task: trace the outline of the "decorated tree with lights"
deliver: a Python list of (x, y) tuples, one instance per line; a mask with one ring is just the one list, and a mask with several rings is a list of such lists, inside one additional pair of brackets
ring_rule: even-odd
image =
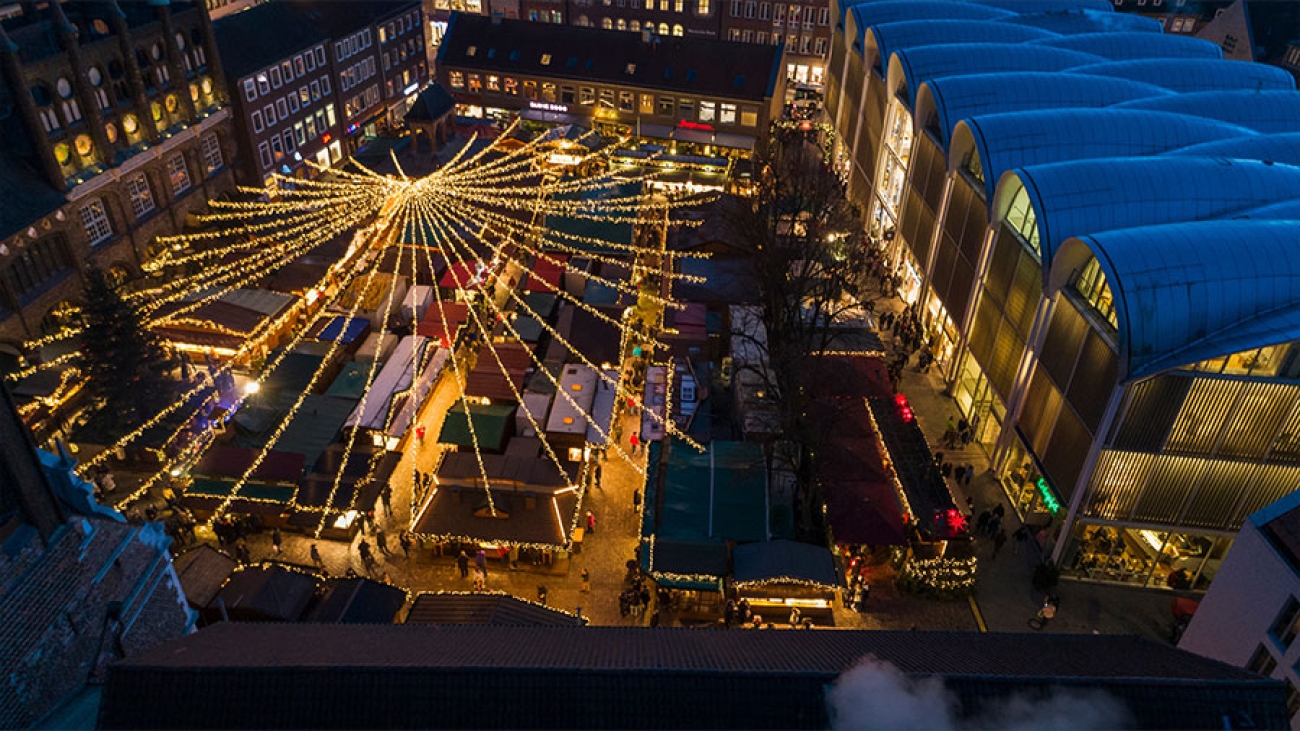
[(93, 422), (113, 437), (119, 436), (166, 404), (172, 390), (168, 372), (174, 367), (158, 336), (145, 327), (145, 320), (138, 307), (125, 300), (98, 268), (92, 267), (84, 272), (84, 303), (82, 310), (83, 327), (80, 332), (79, 365), (85, 385), (98, 409)]
[(775, 126), (770, 147), (758, 162), (759, 174), (754, 198), (732, 205), (725, 214), (734, 248), (753, 262), (765, 338), (742, 330), (732, 334), (751, 341), (767, 356), (763, 367), (746, 366), (759, 380), (777, 410), (782, 435), (798, 447), (792, 450), (777, 450), (797, 479), (801, 533), (817, 532), (817, 489), (810, 458), (835, 430), (834, 415), (809, 416), (814, 393), (807, 379), (816, 371), (808, 361), (818, 353), (846, 347), (842, 342), (848, 330), (839, 325), (860, 306), (857, 296), (860, 278), (853, 238), (860, 228), (855, 210), (830, 166), (825, 150), (805, 130)]

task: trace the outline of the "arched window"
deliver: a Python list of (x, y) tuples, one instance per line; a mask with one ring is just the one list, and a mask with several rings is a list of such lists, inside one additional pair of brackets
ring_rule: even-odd
[(128, 266), (121, 263), (117, 263), (108, 268), (105, 272), (105, 277), (106, 281), (111, 288), (116, 289), (120, 287), (128, 281), (131, 277), (131, 273)]
[(627, 22), (624, 18), (619, 18), (616, 22), (616, 29), (620, 31), (627, 31)]
[(641, 23), (637, 20), (632, 20), (630, 24), (630, 30), (633, 32), (640, 32), (641, 28)]
[(611, 19), (607, 17), (601, 19), (601, 25), (602, 29), (609, 30), (613, 29), (613, 23)]
[(1105, 276), (1101, 269), (1098, 261), (1095, 257), (1091, 257), (1088, 262), (1074, 279), (1073, 288), (1083, 299), (1091, 305), (1094, 311), (1110, 324), (1112, 328), (1117, 328), (1117, 320), (1112, 293)]
[(658, 26), (658, 31), (659, 35), (664, 36), (669, 36), (669, 27), (667, 23), (661, 22)]
[(680, 24), (674, 24), (672, 30), (672, 34), (679, 37), (684, 35), (684, 27)]
[(1022, 240), (1026, 242), (1034, 253), (1041, 259), (1042, 254), (1040, 245), (1038, 228), (1036, 224), (1036, 214), (1023, 185), (1017, 184), (1004, 220), (1007, 226), (1018, 234)]

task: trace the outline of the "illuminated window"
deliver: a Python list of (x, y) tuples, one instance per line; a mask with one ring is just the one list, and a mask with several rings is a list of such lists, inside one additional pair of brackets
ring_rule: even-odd
[(80, 216), (90, 244), (92, 247), (105, 241), (114, 235), (102, 200), (97, 198), (90, 201), (80, 209)]
[(574, 425), (575, 421), (574, 417), (568, 416), (562, 418), (563, 424), (568, 425)]
[(720, 108), (720, 112), (719, 123), (731, 125), (736, 123), (737, 107), (735, 104), (727, 103), (721, 103)]
[(223, 166), (224, 162), (218, 137), (214, 132), (205, 136), (202, 141), (202, 149), (206, 170), (209, 175)]
[(711, 11), (710, 4), (710, 0), (698, 0), (697, 5), (697, 14), (702, 15), (708, 15)]
[(131, 202), (132, 210), (138, 219), (155, 210), (155, 203), (145, 175), (138, 174), (126, 179), (127, 189)]
[(703, 122), (713, 122), (716, 118), (716, 103), (711, 101), (701, 101), (699, 105), (699, 114), (698, 121)]
[(460, 71), (451, 71), (449, 74), (449, 85), (453, 88), (459, 89), (464, 88), (465, 82), (464, 73)]
[(1111, 291), (1097, 259), (1094, 256), (1076, 277), (1073, 286), (1074, 290), (1090, 304), (1094, 310), (1114, 328), (1117, 328), (1117, 318)]
[(549, 54), (542, 54), (540, 64), (546, 66), (550, 65), (552, 59), (552, 55), (548, 53)]
[(674, 24), (672, 30), (672, 35), (680, 37), (684, 35), (684, 27), (680, 24)]

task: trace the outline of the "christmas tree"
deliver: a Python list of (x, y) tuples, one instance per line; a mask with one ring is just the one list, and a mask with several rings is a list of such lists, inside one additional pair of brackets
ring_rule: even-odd
[(98, 408), (95, 421), (110, 433), (126, 433), (165, 405), (172, 395), (171, 382), (167, 375), (174, 365), (157, 336), (143, 327), (140, 313), (111, 286), (101, 270), (92, 267), (85, 272), (83, 318), (85, 326), (81, 344), (81, 370), (86, 379), (85, 386)]

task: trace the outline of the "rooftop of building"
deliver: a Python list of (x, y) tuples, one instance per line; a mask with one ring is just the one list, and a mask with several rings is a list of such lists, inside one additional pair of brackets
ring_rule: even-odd
[(774, 94), (782, 67), (783, 47), (695, 38), (652, 36), (649, 41), (625, 32), (521, 21), (458, 13), (453, 15), (437, 59), (438, 64), (453, 67), (608, 83), (756, 101), (768, 99)]
[[(1282, 683), (1135, 636), (863, 631), (706, 631), (680, 628), (245, 624), (228, 623), (212, 627), (115, 666), (101, 709), (100, 727), (241, 726), (252, 721), (282, 727), (373, 725), (379, 711), (387, 724), (445, 727), (474, 722), (475, 726), (588, 727), (826, 727), (827, 693), (833, 682), (871, 657), (908, 677), (940, 676), (963, 712), (978, 713), (983, 705), (1016, 694), (1042, 694), (1061, 687), (1110, 695), (1131, 714), (1134, 728), (1205, 727), (1224, 722), (1271, 727), (1287, 723)], [(491, 690), (491, 703), (469, 702), (467, 694)]]

